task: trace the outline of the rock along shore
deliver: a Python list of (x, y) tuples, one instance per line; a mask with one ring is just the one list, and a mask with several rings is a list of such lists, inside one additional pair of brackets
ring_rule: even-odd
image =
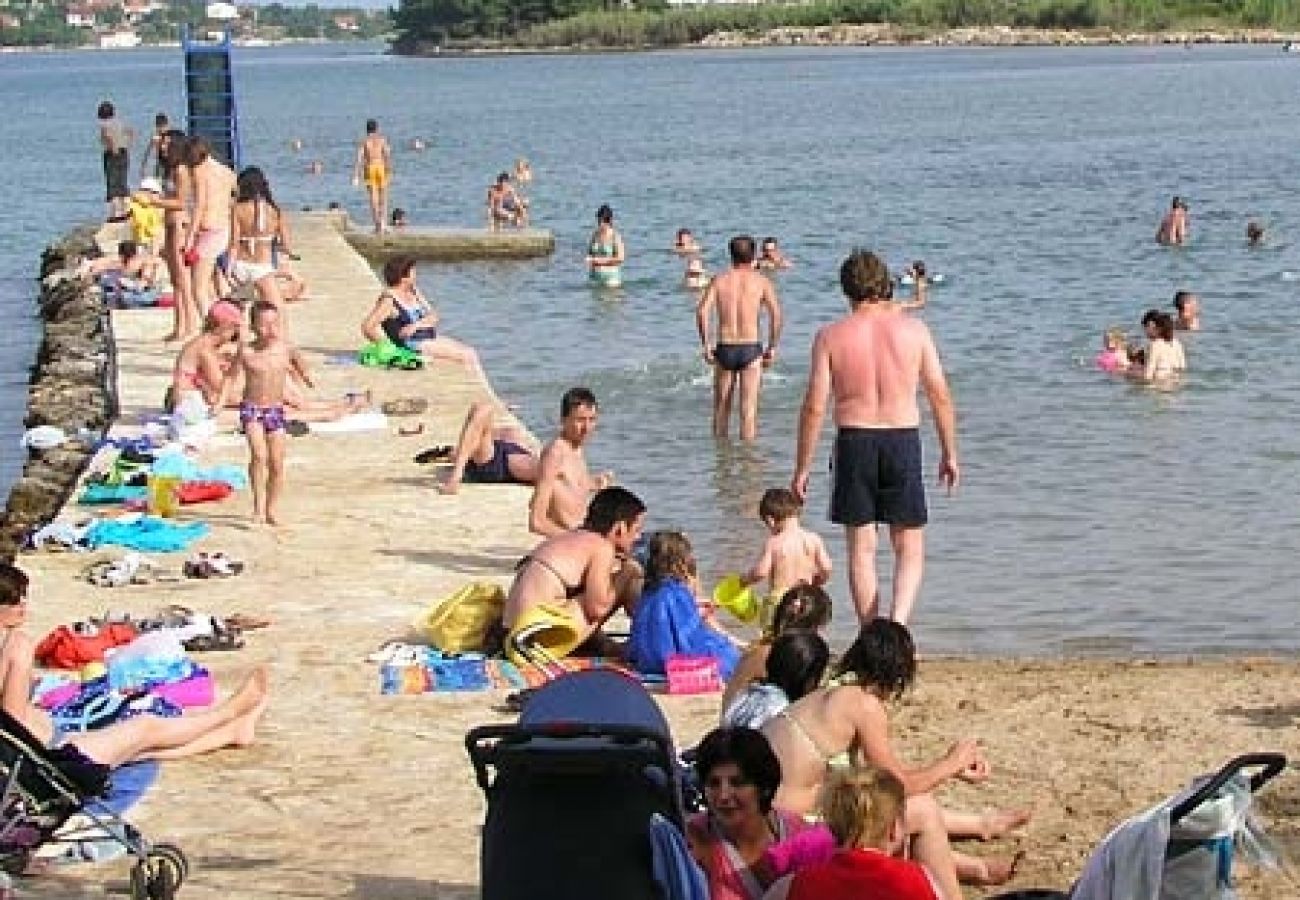
[(44, 250), (40, 263), (40, 287), (37, 298), (38, 314), (43, 324), (43, 337), (32, 368), (26, 427), (55, 426), (71, 437), (82, 437), (51, 450), (29, 450), (24, 470), (13, 486), (0, 519), (0, 561), (12, 561), (29, 534), (55, 518), (93, 456), (91, 444), (101, 436), (116, 415), (116, 358), (111, 319), (104, 307), (99, 290), (83, 282), (75, 272), (77, 259), (95, 248), (94, 228), (87, 226), (73, 231)]

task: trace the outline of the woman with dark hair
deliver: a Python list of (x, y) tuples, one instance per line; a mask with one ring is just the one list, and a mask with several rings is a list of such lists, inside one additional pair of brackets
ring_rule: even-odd
[(173, 329), (163, 340), (170, 341), (186, 339), (199, 333), (202, 319), (193, 296), (191, 277), (184, 260), (189, 208), (192, 201), (192, 183), (187, 163), (188, 139), (182, 131), (172, 129), (161, 134), (158, 149), (158, 163), (163, 175), (164, 194), (160, 195), (150, 192), (137, 192), (133, 199), (142, 204), (155, 206), (164, 210), (164, 235), (162, 255), (168, 271), (173, 293)]
[(941, 809), (930, 792), (947, 780), (955, 778), (976, 784), (989, 778), (990, 768), (974, 738), (956, 742), (942, 758), (924, 767), (908, 767), (898, 758), (890, 741), (887, 704), (905, 694), (916, 674), (914, 643), (905, 625), (879, 617), (865, 625), (840, 662), (833, 682), (784, 709), (762, 728), (781, 761), (784, 776), (776, 802), (783, 809), (802, 814), (812, 813), (830, 771), (867, 764), (896, 775), (906, 789), (905, 824), (909, 837), (922, 845), (946, 900), (960, 899), (959, 878), (975, 884), (1002, 884), (1014, 874), (1015, 860), (986, 860), (953, 853), (947, 842), (949, 835), (992, 839), (1024, 824), (1030, 816), (1026, 811), (999, 811), (982, 815), (949, 813)]
[(623, 241), (613, 224), (614, 215), (610, 206), (606, 204), (598, 208), (596, 215), (597, 225), (590, 238), (587, 259), (590, 278), (593, 284), (602, 287), (619, 287), (622, 283), (622, 266), (625, 261), (625, 249)]
[(824, 639), (814, 631), (788, 631), (772, 643), (764, 678), (753, 682), (723, 709), (722, 725), (759, 728), (791, 704), (819, 687), (830, 658), (829, 649)]
[(1186, 360), (1182, 344), (1175, 336), (1175, 327), (1173, 317), (1163, 311), (1151, 310), (1143, 316), (1142, 323), (1149, 341), (1141, 374), (1142, 380), (1148, 382), (1169, 382), (1181, 376), (1186, 369)]
[(751, 683), (764, 677), (769, 654), (775, 641), (783, 634), (791, 630), (824, 631), (831, 619), (833, 605), (830, 597), (822, 587), (801, 583), (790, 589), (782, 596), (773, 612), (771, 626), (759, 639), (744, 650), (732, 676), (728, 681), (722, 698), (721, 707), (725, 711)]
[(782, 779), (781, 764), (761, 732), (744, 727), (716, 729), (704, 737), (697, 750), (695, 766), (708, 811), (694, 815), (688, 822), (687, 837), (692, 853), (706, 875), (711, 900), (760, 900), (777, 876), (767, 855), (770, 848), (809, 828), (801, 817), (772, 807)]
[(477, 352), (468, 345), (438, 332), (439, 315), (416, 286), (416, 260), (408, 256), (395, 256), (387, 261), (382, 272), (386, 285), (362, 325), (362, 333), (369, 341), (378, 342), (386, 340), (420, 354), (427, 359), (442, 359), (461, 363), (479, 377), (484, 377)]
[(253, 284), (259, 299), (279, 305), (283, 300), (276, 277), (275, 252), (289, 253), (283, 227), (283, 216), (273, 198), (269, 184), (262, 170), (257, 167), (247, 167), (238, 175), (236, 202), (232, 217), (231, 241), (227, 254), (229, 276), (236, 285)]

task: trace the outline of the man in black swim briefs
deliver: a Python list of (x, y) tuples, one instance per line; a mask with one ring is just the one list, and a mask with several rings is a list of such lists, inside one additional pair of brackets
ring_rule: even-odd
[[(775, 289), (770, 280), (754, 268), (755, 240), (743, 234), (728, 242), (732, 268), (713, 279), (705, 289), (697, 306), (696, 319), (704, 357), (714, 368), (713, 430), (715, 437), (722, 438), (728, 435), (732, 398), (739, 391), (741, 440), (752, 441), (757, 437), (758, 403), (763, 369), (772, 365), (782, 326), (781, 310)], [(768, 319), (768, 340), (765, 346), (760, 340), (760, 320), (765, 312)], [(709, 331), (716, 310), (717, 342), (713, 342)]]
[(922, 472), (917, 386), (925, 391), (936, 425), (941, 451), (939, 479), (951, 491), (959, 482), (954, 408), (936, 347), (926, 324), (905, 314), (890, 298), (891, 281), (884, 263), (872, 253), (856, 250), (841, 266), (841, 285), (852, 309), (848, 316), (821, 329), (814, 340), (809, 380), (800, 416), (796, 469), (790, 487), (802, 499), (806, 496), (812, 461), (828, 400), (833, 397), (833, 415), (838, 429), (831, 460), (833, 483), (830, 518), (845, 528), (848, 549), (850, 585), (858, 615), (865, 625), (879, 612), (875, 569), (876, 523), (888, 524), (895, 557), (890, 618), (906, 625), (919, 591), (924, 568), (924, 527), (928, 520)]
[(521, 442), (527, 440), (522, 430), (514, 426), (494, 427), (495, 408), (492, 403), (479, 401), (472, 404), (468, 412), (452, 457), (452, 469), (438, 487), (445, 494), (456, 494), (462, 481), (487, 484), (534, 484), (537, 477), (538, 457)]

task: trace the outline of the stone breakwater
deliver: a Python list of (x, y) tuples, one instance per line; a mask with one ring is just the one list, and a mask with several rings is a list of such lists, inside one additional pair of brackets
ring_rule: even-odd
[(760, 32), (722, 31), (712, 33), (701, 40), (698, 46), (713, 47), (801, 46), (1068, 46), (1216, 44), (1281, 44), (1300, 41), (1300, 33), (1287, 33), (1264, 29), (1205, 30), (1143, 32), (1123, 32), (1107, 29), (1085, 30), (1024, 28), (1006, 26), (963, 27), (937, 31), (890, 24), (841, 24), (809, 27), (779, 27)]
[(0, 561), (12, 561), (30, 534), (56, 518), (94, 454), (92, 446), (83, 438), (99, 439), (116, 415), (116, 359), (111, 320), (99, 290), (76, 276), (77, 262), (96, 251), (95, 230), (90, 226), (75, 230), (46, 249), (41, 256), (37, 312), (43, 323), (43, 338), (31, 371), (26, 427), (55, 426), (74, 439), (50, 450), (29, 450), (24, 470), (13, 486), (0, 519)]

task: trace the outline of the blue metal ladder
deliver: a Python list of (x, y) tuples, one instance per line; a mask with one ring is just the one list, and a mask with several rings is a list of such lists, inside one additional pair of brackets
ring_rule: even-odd
[(182, 27), (181, 41), (183, 50), (187, 116), (189, 136), (206, 138), (215, 158), (238, 170), (240, 162), (240, 146), (232, 67), (230, 32), (226, 28), (220, 41), (192, 40), (189, 26)]

